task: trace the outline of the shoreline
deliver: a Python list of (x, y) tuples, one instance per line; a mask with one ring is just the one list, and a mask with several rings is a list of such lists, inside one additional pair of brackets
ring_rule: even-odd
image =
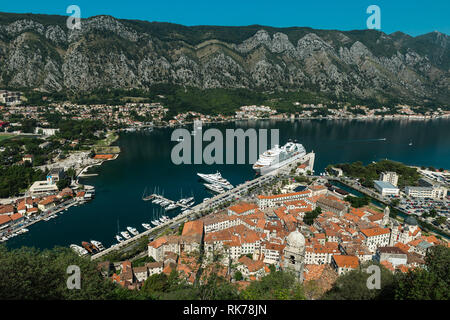
[[(340, 118), (326, 117), (307, 117), (285, 118), (260, 118), (254, 119), (250, 118), (234, 119), (213, 121), (203, 122), (202, 125), (209, 124), (231, 123), (233, 122), (266, 121), (281, 121), (290, 122), (300, 120), (329, 120), (340, 121), (338, 120), (347, 121), (355, 120), (362, 121), (394, 121), (419, 121), (446, 120), (450, 120), (450, 115), (446, 116), (435, 116), (427, 118), (425, 117), (416, 118), (412, 117), (407, 117), (399, 116), (375, 118), (371, 117), (344, 117)], [(171, 125), (172, 124), (160, 125), (153, 125), (152, 128), (172, 128), (181, 127), (194, 124), (194, 121), (188, 121), (190, 122), (179, 123)], [(144, 127), (129, 127), (129, 129), (134, 129), (138, 131), (147, 129)], [(126, 128), (117, 130), (121, 132), (126, 132)]]

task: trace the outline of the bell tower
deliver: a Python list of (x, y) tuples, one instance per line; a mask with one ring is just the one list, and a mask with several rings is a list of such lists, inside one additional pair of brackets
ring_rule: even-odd
[(286, 246), (283, 253), (283, 269), (293, 271), (298, 281), (303, 282), (304, 278), (303, 274), (305, 255), (305, 238), (297, 229), (289, 234), (286, 240)]

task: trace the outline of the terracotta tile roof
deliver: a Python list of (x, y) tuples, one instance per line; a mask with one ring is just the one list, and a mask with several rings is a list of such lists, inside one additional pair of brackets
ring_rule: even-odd
[(147, 273), (148, 272), (148, 268), (146, 266), (142, 266), (140, 267), (133, 267), (132, 269), (134, 274), (139, 273), (145, 273), (143, 272)]
[(49, 196), (45, 198), (39, 202), (39, 204), (44, 205), (45, 205), (55, 202), (56, 198), (56, 196)]
[(20, 219), (23, 218), (23, 215), (19, 213), (15, 213), (11, 215), (10, 218), (12, 221), (15, 221)]
[(379, 213), (371, 215), (368, 218), (369, 220), (373, 222), (378, 221), (383, 219), (384, 215), (385, 214)]
[(151, 246), (155, 248), (156, 249), (160, 247), (162, 245), (166, 243), (167, 243), (167, 238), (166, 236), (162, 236), (162, 237), (156, 239), (148, 244), (148, 246)]
[(317, 201), (318, 206), (320, 204), (336, 209), (340, 211), (344, 210), (346, 207), (343, 203), (335, 199), (332, 199), (329, 195), (328, 197), (322, 196)]
[(4, 214), (13, 213), (14, 211), (14, 206), (10, 205), (2, 205), (4, 206), (0, 206), (0, 214)]
[(258, 260), (253, 260), (246, 256), (242, 256), (238, 261), (242, 264), (244, 265), (248, 268), (249, 272), (254, 272), (264, 268), (264, 264), (262, 261)]
[(145, 265), (148, 269), (161, 268), (163, 267), (163, 263), (161, 262), (149, 262), (151, 263), (146, 263)]
[(422, 239), (427, 242), (435, 244), (438, 244), (439, 242), (439, 240), (433, 235), (429, 235), (431, 236), (422, 236)]
[(164, 273), (167, 275), (170, 275), (173, 270), (176, 270), (177, 266), (177, 265), (173, 263), (169, 263), (168, 265), (164, 267), (163, 272)]
[(111, 159), (115, 156), (112, 154), (98, 154), (94, 156), (94, 159), (102, 159), (104, 160)]
[(361, 232), (367, 237), (371, 237), (385, 234), (389, 234), (390, 232), (389, 228), (385, 228), (375, 227), (376, 228), (362, 229), (361, 228)]
[(292, 201), (287, 201), (283, 203), (286, 206), (296, 206), (301, 207), (308, 206), (308, 204), (303, 200), (290, 200)]
[(183, 228), (182, 235), (182, 236), (195, 235), (202, 235), (203, 233), (203, 221), (199, 220), (195, 220), (193, 221), (189, 221), (185, 223)]
[(400, 242), (397, 242), (394, 246), (399, 248), (400, 249), (405, 253), (409, 252), (410, 247), (407, 245)]
[(380, 262), (380, 264), (387, 268), (389, 270), (393, 272), (395, 271), (394, 267), (393, 267), (392, 263), (387, 260), (383, 260), (385, 261)]
[(360, 219), (361, 218), (353, 214), (344, 214), (343, 218), (344, 218), (349, 221), (356, 222), (358, 222)]
[(257, 198), (262, 199), (280, 199), (293, 196), (300, 195), (305, 195), (311, 194), (311, 191), (307, 190), (303, 191), (290, 193), (280, 194), (268, 196), (260, 195), (257, 196)]
[(127, 270), (132, 268), (132, 264), (131, 261), (127, 260), (125, 261), (123, 261), (121, 265), (123, 270)]
[(405, 252), (403, 250), (396, 246), (392, 246), (394, 247), (378, 247), (377, 250), (381, 253), (401, 254), (405, 254)]
[(408, 252), (407, 255), (407, 263), (410, 264), (417, 264), (421, 265), (425, 264), (424, 258), (419, 254), (414, 252)]
[(336, 263), (337, 266), (343, 268), (349, 268), (356, 269), (359, 265), (359, 261), (357, 257), (356, 256), (342, 255), (333, 255), (333, 258)]
[(5, 224), (11, 222), (11, 220), (9, 216), (7, 215), (0, 215), (0, 225)]
[(356, 216), (360, 218), (361, 218), (365, 215), (367, 214), (362, 210), (358, 208), (353, 208), (353, 206), (350, 210), (351, 213)]
[(419, 243), (423, 241), (422, 239), (416, 239), (411, 241), (407, 244), (410, 246), (416, 247)]
[(240, 203), (235, 205), (228, 208), (229, 210), (233, 211), (238, 214), (241, 214), (254, 209), (258, 208), (259, 207), (255, 204), (251, 203), (242, 202)]
[(29, 214), (34, 213), (35, 213), (39, 211), (39, 209), (37, 208), (29, 208), (31, 209), (27, 209), (27, 213), (31, 213)]
[(305, 267), (304, 281), (318, 280), (321, 277), (326, 265), (324, 264), (320, 265), (306, 264)]
[(397, 269), (401, 271), (402, 273), (406, 273), (408, 272), (410, 268), (406, 267), (408, 266), (403, 265), (399, 265), (398, 267), (397, 265)]

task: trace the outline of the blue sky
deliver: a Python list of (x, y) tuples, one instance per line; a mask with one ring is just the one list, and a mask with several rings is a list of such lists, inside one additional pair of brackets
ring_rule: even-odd
[(46, 0), (42, 1), (30, 0), (2, 1), (0, 11), (4, 12), (53, 14), (66, 15), (66, 8), (73, 4), (80, 6), (82, 18), (103, 14), (111, 15), (119, 18), (169, 22), (187, 25), (228, 25), (233, 26), (259, 24), (280, 27), (305, 26), (321, 29), (334, 29), (343, 30), (366, 29), (366, 21), (369, 15), (365, 12), (368, 6), (374, 4), (379, 6), (381, 10), (381, 31), (389, 33), (401, 31), (415, 36), (437, 30), (450, 35), (450, 19), (448, 15), (450, 11), (450, 0), (432, 0), (426, 1), (408, 0), (376, 0), (323, 0), (319, 1), (289, 0), (223, 0), (219, 1), (211, 0), (168, 0), (123, 1), (103, 0)]

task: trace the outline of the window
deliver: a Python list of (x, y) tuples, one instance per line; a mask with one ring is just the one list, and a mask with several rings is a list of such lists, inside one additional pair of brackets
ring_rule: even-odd
[(295, 264), (295, 257), (291, 255), (289, 259), (290, 259), (290, 263), (293, 264)]

